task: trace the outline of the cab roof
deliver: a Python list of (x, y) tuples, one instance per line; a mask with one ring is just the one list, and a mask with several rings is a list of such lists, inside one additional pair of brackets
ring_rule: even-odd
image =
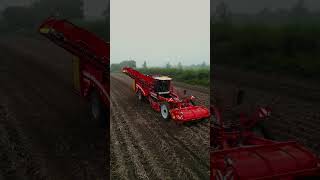
[(153, 79), (162, 80), (171, 80), (173, 79), (167, 76), (156, 76), (152, 78), (155, 78)]

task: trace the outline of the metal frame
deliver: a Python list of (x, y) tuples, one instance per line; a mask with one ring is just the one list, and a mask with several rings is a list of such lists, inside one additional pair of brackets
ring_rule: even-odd
[[(251, 119), (247, 117), (247, 121), (252, 121), (247, 127), (241, 127), (242, 131), (233, 130), (229, 132), (226, 132), (221, 114), (220, 108), (211, 106), (211, 110), (216, 119), (215, 123), (211, 123), (211, 146), (216, 148), (211, 150), (210, 154), (211, 164), (211, 180), (216, 180), (223, 179), (227, 180), (258, 179), (287, 179), (304, 178), (310, 176), (316, 176), (320, 177), (320, 160), (310, 151), (301, 145), (294, 141), (283, 142), (279, 142), (259, 137), (252, 132), (250, 128), (264, 117), (259, 115), (260, 110), (259, 106)], [(270, 112), (265, 114), (266, 115), (270, 115)], [(270, 107), (266, 109), (270, 111)], [(258, 113), (259, 116), (254, 115)]]
[(103, 103), (107, 107), (109, 107), (109, 94), (110, 90), (109, 73), (110, 44), (106, 42), (96, 36), (92, 33), (81, 28), (64, 19), (57, 19), (53, 17), (50, 17), (43, 22), (38, 29), (39, 33), (46, 37), (54, 43), (59, 46), (63, 48), (75, 56), (79, 58), (79, 81), (80, 86), (78, 90), (77, 90), (81, 96), (86, 97), (94, 90), (97, 90)]

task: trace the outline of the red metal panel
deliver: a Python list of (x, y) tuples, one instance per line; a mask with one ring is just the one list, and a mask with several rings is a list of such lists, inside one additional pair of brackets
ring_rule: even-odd
[(66, 20), (62, 19), (48, 18), (41, 24), (39, 28), (39, 32), (46, 37), (59, 46), (65, 49), (74, 55), (79, 57), (80, 63), (80, 72), (79, 76), (80, 82), (80, 94), (85, 97), (90, 92), (93, 87), (98, 90), (105, 105), (109, 106), (109, 79), (108, 75), (109, 69), (110, 48), (109, 44), (96, 36), (92, 33), (74, 25)]
[(145, 75), (137, 71), (132, 68), (126, 67), (124, 67), (122, 71), (122, 72), (126, 74), (132, 78), (136, 81), (141, 83), (145, 83), (148, 87), (149, 86), (153, 85), (154, 79), (151, 77), (147, 75)]
[(266, 178), (282, 176), (286, 174), (292, 174), (288, 177), (295, 176), (294, 172), (300, 173), (298, 174), (303, 174), (303, 171), (307, 172), (311, 169), (318, 168), (317, 165), (318, 162), (316, 157), (310, 152), (305, 149), (300, 145), (295, 142), (285, 142), (283, 143), (275, 143), (264, 145), (248, 146), (224, 150), (212, 152), (211, 155), (211, 163), (214, 165), (211, 167), (222, 170), (225, 163), (221, 167), (221, 162), (225, 162), (226, 158), (230, 159), (232, 163), (231, 165), (234, 171), (240, 179), (245, 179)]
[[(234, 180), (249, 179), (288, 180), (292, 180), (298, 177), (315, 176), (320, 177), (320, 165), (319, 160), (313, 153), (297, 143), (293, 141), (287, 142), (278, 142), (258, 137), (242, 124), (241, 131), (234, 130), (227, 132), (224, 126), (223, 119), (221, 119), (220, 112), (217, 107), (211, 107), (212, 112), (215, 112), (218, 123), (211, 126), (211, 138), (215, 138), (211, 142), (215, 150), (211, 151), (211, 180), (220, 179)], [(267, 116), (271, 109), (266, 109), (264, 114)], [(263, 116), (254, 116), (255, 122)]]
[(90, 59), (98, 59), (99, 63), (103, 63), (107, 65), (109, 64), (109, 56), (110, 52), (109, 43), (107, 43), (92, 33), (76, 26), (68, 21), (64, 19), (60, 20), (53, 18), (49, 18), (41, 24), (39, 28), (39, 32), (51, 40), (58, 45), (62, 47), (70, 52), (75, 55), (80, 57), (89, 56)]
[(210, 116), (210, 112), (209, 111), (206, 107), (200, 106), (190, 106), (182, 108), (177, 108), (170, 110), (171, 117), (175, 120), (184, 122), (196, 120), (207, 118)]

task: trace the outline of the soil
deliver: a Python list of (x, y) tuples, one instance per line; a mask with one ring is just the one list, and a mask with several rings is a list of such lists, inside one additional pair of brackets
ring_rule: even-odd
[[(139, 102), (132, 88), (132, 79), (123, 74), (118, 73), (116, 74), (111, 74), (111, 167), (111, 179), (209, 179), (209, 125), (207, 121), (201, 121), (197, 123), (187, 124), (176, 124), (173, 120), (167, 121), (162, 118), (159, 112), (154, 111), (147, 102)], [(197, 103), (209, 106), (209, 89), (202, 88), (201, 92), (195, 87), (190, 86), (186, 87), (180, 84), (176, 87), (180, 92), (185, 88), (188, 94), (193, 95), (198, 98)]]
[(7, 179), (106, 179), (108, 171), (106, 157), (107, 148), (106, 143), (106, 130), (99, 127), (98, 123), (90, 121), (87, 114), (87, 106), (85, 100), (73, 92), (72, 83), (72, 68), (71, 55), (44, 38), (35, 39), (23, 37), (1, 37), (0, 44), (0, 150), (0, 178)]
[[(87, 102), (74, 92), (72, 86), (72, 58), (70, 54), (43, 38), (36, 39), (24, 37), (2, 37), (0, 41), (0, 150), (0, 179), (108, 179), (107, 142), (107, 131), (99, 126), (99, 123), (89, 120), (87, 112)], [(111, 82), (111, 175), (111, 179), (130, 179), (134, 178), (147, 179), (209, 179), (209, 129), (208, 122), (204, 121), (187, 125), (178, 125), (171, 121), (166, 121), (146, 103), (137, 103), (136, 98), (131, 88), (131, 79), (123, 75), (111, 75)], [(209, 89), (187, 86), (179, 84), (177, 89), (187, 89), (187, 93), (196, 96), (199, 104), (209, 105)]]

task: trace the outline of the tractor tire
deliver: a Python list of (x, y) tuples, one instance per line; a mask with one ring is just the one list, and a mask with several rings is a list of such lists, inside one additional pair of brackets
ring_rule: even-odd
[(106, 127), (107, 123), (107, 113), (106, 109), (103, 105), (103, 103), (100, 98), (98, 93), (95, 89), (92, 93), (91, 91), (89, 102), (89, 109), (90, 119), (97, 123), (102, 127)]
[(161, 115), (164, 120), (169, 120), (170, 118), (170, 111), (169, 113), (170, 108), (168, 107), (170, 107), (168, 103), (164, 102), (166, 103), (162, 103), (160, 106), (160, 111)]
[(252, 131), (253, 131), (253, 133), (259, 137), (264, 138), (265, 138), (265, 135), (262, 127), (258, 126), (257, 126), (255, 127), (254, 127)]
[(143, 96), (141, 90), (138, 90), (136, 93), (138, 100), (138, 101), (142, 102), (143, 100)]
[(253, 128), (253, 132), (258, 136), (264, 138), (272, 140), (274, 140), (274, 139), (267, 128), (264, 121), (263, 120), (258, 122), (257, 122), (256, 126)]

